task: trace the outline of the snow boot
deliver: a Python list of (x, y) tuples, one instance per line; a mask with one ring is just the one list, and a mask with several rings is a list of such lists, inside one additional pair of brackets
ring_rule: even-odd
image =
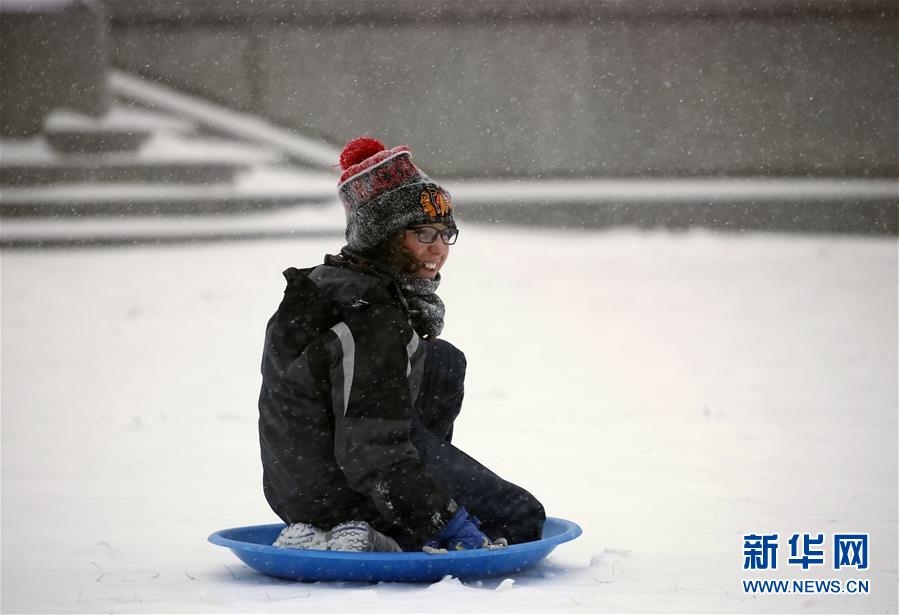
[(307, 523), (300, 522), (292, 524), (282, 530), (273, 545), (274, 547), (305, 549), (311, 549), (326, 550), (329, 536), (326, 532)]
[(349, 521), (336, 525), (330, 532), (330, 538), (327, 543), (327, 549), (333, 551), (362, 552), (401, 552), (402, 550), (395, 540), (386, 536), (374, 529), (366, 522), (354, 521)]

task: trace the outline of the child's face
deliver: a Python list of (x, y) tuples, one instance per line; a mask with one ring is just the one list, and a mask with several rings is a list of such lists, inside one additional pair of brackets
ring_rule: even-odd
[(405, 230), (403, 238), (403, 246), (408, 249), (412, 259), (408, 272), (420, 277), (431, 279), (435, 278), (448, 258), (449, 252), (449, 247), (439, 235), (435, 237), (433, 242), (424, 243), (416, 232), (419, 229), (432, 228), (439, 232), (449, 228), (444, 224), (430, 224), (418, 226)]

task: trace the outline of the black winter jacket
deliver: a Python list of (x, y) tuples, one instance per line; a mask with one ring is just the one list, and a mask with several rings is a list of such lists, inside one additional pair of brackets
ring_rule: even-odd
[(437, 533), (451, 517), (456, 505), (422, 468), (417, 451), (410, 440), (427, 343), (413, 329), (406, 303), (393, 278), (330, 256), (324, 265), (309, 269), (284, 271), (287, 285), (282, 302), (267, 324), (262, 364), (263, 381), (259, 401), (259, 427), (265, 496), (274, 511), (287, 523), (307, 522), (325, 530), (347, 520), (365, 520), (384, 533), (403, 533), (421, 542)]

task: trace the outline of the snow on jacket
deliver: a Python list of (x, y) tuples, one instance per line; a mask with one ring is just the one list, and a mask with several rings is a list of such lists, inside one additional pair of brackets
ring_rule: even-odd
[(365, 520), (381, 531), (401, 531), (423, 542), (444, 527), (456, 505), (423, 469), (410, 437), (427, 345), (412, 328), (407, 305), (396, 283), (390, 277), (330, 256), (322, 266), (300, 270), (291, 268), (284, 272), (287, 284), (282, 303), (267, 325), (262, 365), (263, 381), (259, 401), (259, 428), (265, 496), (273, 510), (287, 523), (304, 522), (326, 529), (346, 520)]

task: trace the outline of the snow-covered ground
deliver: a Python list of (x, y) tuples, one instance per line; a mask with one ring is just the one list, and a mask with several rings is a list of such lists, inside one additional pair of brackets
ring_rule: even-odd
[[(63, 251), (4, 251), (2, 255), (2, 612), (897, 612), (897, 244), (895, 238), (820, 237), (612, 232), (593, 233), (510, 230), (468, 225), (454, 249), (440, 291), (449, 309), (445, 336), (466, 351), (469, 363), (466, 402), (454, 437), (457, 445), (539, 496), (550, 514), (578, 521), (585, 533), (529, 573), (476, 583), (448, 579), (432, 585), (293, 583), (262, 577), (204, 539), (217, 528), (277, 521), (262, 497), (255, 420), (263, 326), (281, 297), (283, 268), (315, 264), (340, 242), (324, 239)], [(869, 532), (870, 569), (833, 571), (829, 544), (826, 565), (808, 573), (786, 563), (790, 533)], [(742, 578), (869, 578), (870, 595), (746, 595), (739, 584)], [(743, 535), (775, 532), (781, 535), (777, 571), (743, 571)]]

